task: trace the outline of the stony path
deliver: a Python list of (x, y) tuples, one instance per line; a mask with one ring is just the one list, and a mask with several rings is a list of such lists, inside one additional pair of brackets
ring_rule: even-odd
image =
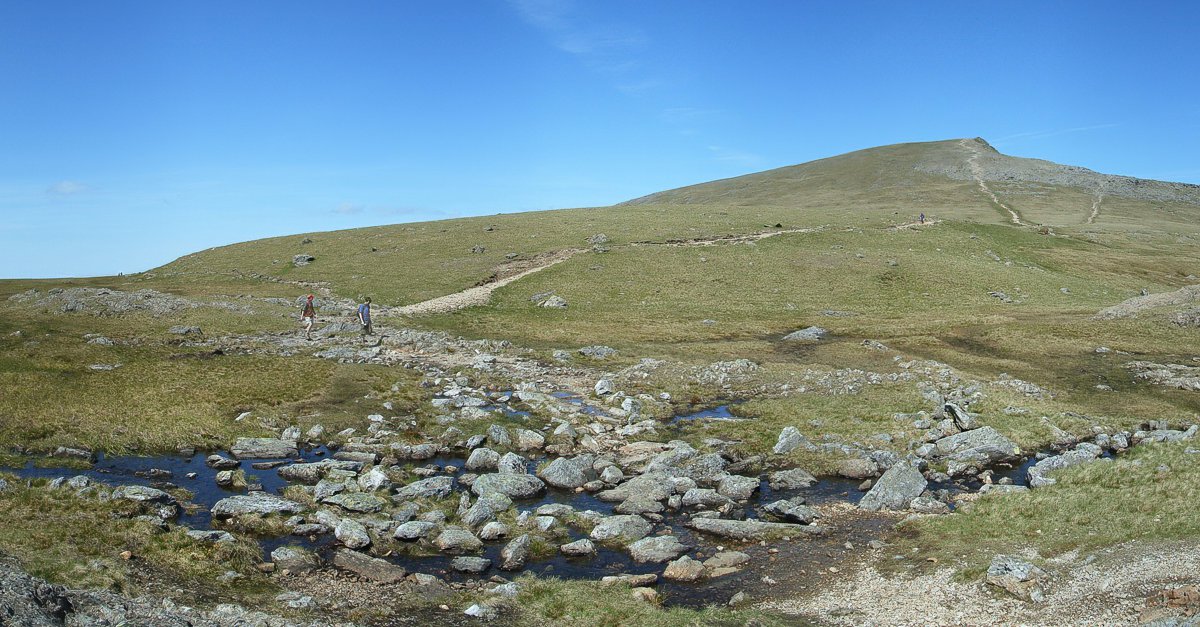
[(517, 280), (567, 261), (576, 255), (587, 251), (581, 249), (565, 249), (546, 256), (530, 267), (518, 273), (455, 293), (435, 298), (411, 305), (389, 309), (386, 314), (413, 315), (421, 315), (447, 313), (473, 306), (486, 304), (490, 299), (492, 292)]
[[(414, 316), (447, 313), (474, 306), (486, 304), (494, 291), (520, 279), (555, 266), (590, 250), (584, 249), (564, 249), (538, 257), (518, 272), (461, 291), (402, 307), (380, 308), (377, 314), (382, 316), (395, 315)], [(679, 240), (632, 242), (629, 247), (659, 246), (678, 247), (689, 247), (749, 243), (784, 234), (810, 233), (820, 231), (823, 227), (788, 229), (760, 233)], [(497, 269), (497, 277), (501, 274), (506, 266)]]
[(1100, 206), (1104, 196), (1105, 183), (1101, 183), (1095, 192), (1093, 202), (1091, 208), (1091, 212), (1086, 221), (1088, 224), (1092, 224), (1099, 215)]
[(967, 162), (973, 178), (982, 192), (988, 196), (992, 201), (996, 205), (1008, 212), (1012, 223), (1019, 226), (1029, 226), (1029, 224), (1023, 221), (1018, 213), (1013, 209), (1001, 201), (995, 193), (988, 187), (983, 178), (982, 166), (979, 165), (978, 160), (981, 154), (978, 148), (969, 140), (964, 139), (960, 141), (961, 145), (966, 148), (972, 153)]
[[(1196, 572), (1200, 572), (1200, 547), (1192, 543), (1170, 543), (1157, 546), (1134, 542), (1086, 556), (1071, 552), (1048, 562), (1054, 576), (1044, 604), (1027, 603), (995, 592), (979, 581), (963, 582), (954, 579), (954, 568), (945, 568), (919, 575), (885, 574), (868, 565), (853, 574), (827, 583), (818, 591), (806, 597), (766, 602), (758, 607), (785, 613), (822, 617), (822, 622), (837, 625), (1040, 625), (1058, 627), (1070, 625), (1137, 625), (1150, 597), (1162, 589), (1194, 581)], [(878, 558), (890, 559), (885, 547)]]

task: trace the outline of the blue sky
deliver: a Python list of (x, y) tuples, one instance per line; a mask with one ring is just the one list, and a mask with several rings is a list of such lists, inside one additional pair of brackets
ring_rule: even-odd
[(1200, 4), (1187, 2), (777, 2), (502, 0), (415, 2), (42, 2), (0, 3), (0, 277), (77, 276), (143, 271), (195, 250), (264, 236), (490, 213), (608, 204), (668, 188), (767, 169), (888, 143), (982, 136), (1006, 153), (1043, 158), (1119, 174), (1200, 183), (1200, 44), (1195, 43)]

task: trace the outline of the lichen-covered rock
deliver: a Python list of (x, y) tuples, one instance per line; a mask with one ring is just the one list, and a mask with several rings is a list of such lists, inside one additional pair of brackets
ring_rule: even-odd
[(471, 485), (471, 491), (480, 496), (499, 494), (515, 499), (532, 498), (545, 490), (545, 484), (535, 476), (529, 475), (507, 474), (493, 473), (479, 476)]
[(211, 515), (215, 518), (222, 519), (247, 514), (267, 515), (276, 514), (295, 514), (304, 511), (304, 506), (299, 503), (277, 496), (262, 492), (255, 492), (249, 494), (232, 496), (221, 500), (214, 504), (211, 510)]
[(667, 562), (676, 558), (691, 548), (683, 544), (673, 535), (646, 537), (630, 544), (628, 550), (635, 561), (641, 563), (658, 563)]
[(598, 541), (617, 541), (625, 543), (633, 542), (642, 539), (652, 531), (652, 524), (639, 516), (629, 515), (616, 515), (601, 519), (593, 528), (590, 534), (591, 539)]
[(905, 463), (895, 465), (884, 473), (859, 503), (859, 507), (871, 511), (878, 511), (883, 509), (894, 510), (901, 510), (907, 508), (913, 499), (920, 495), (926, 489), (927, 481), (917, 469)]

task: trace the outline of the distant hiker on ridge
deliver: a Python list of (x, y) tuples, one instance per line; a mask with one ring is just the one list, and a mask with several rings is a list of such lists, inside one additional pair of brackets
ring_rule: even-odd
[(305, 326), (306, 339), (311, 340), (311, 330), (313, 326), (315, 318), (315, 310), (313, 301), (314, 295), (309, 293), (306, 298), (302, 313), (302, 322)]
[(924, 224), (925, 222), (925, 215), (922, 211), (922, 213), (920, 213), (919, 220), (920, 224)]
[(361, 325), (361, 331), (364, 341), (367, 335), (373, 334), (370, 310), (371, 299), (367, 296), (362, 304), (359, 305), (357, 310), (359, 321)]

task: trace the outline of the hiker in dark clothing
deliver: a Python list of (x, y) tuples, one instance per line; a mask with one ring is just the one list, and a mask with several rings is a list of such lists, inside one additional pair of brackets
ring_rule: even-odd
[(358, 316), (361, 327), (361, 333), (364, 339), (368, 335), (373, 334), (370, 309), (371, 300), (368, 296), (358, 307)]
[(920, 224), (924, 224), (925, 222), (925, 215), (922, 211), (922, 213), (920, 213), (919, 220)]
[(306, 339), (311, 340), (311, 332), (315, 319), (315, 309), (313, 300), (314, 298), (313, 294), (308, 294), (305, 301), (302, 312), (302, 322), (305, 326)]

